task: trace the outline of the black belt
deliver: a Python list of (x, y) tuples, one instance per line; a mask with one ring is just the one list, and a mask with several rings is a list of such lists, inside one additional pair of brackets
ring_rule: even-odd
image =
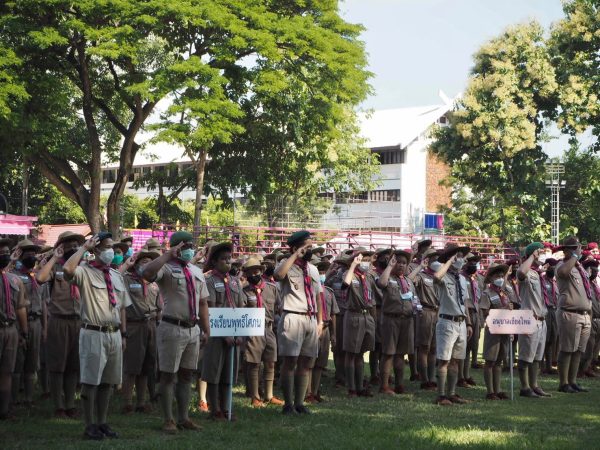
[(468, 308), (470, 312), (475, 313), (477, 313), (477, 309), (475, 308)]
[(84, 329), (101, 332), (106, 333), (114, 333), (119, 331), (121, 326), (117, 325), (100, 326), (83, 323), (81, 326), (82, 329)]
[(144, 323), (156, 320), (156, 318), (155, 316), (152, 316), (144, 318), (139, 318), (131, 319), (127, 318), (127, 323)]
[(79, 320), (80, 318), (80, 316), (76, 314), (51, 314), (51, 318), (57, 318), (67, 320)]
[(356, 310), (348, 310), (349, 312), (361, 314), (369, 314), (370, 312), (370, 310), (368, 309), (360, 309)]
[(554, 311), (558, 308), (555, 306), (547, 306), (548, 309)]
[(0, 321), (0, 328), (7, 328), (12, 327), (15, 323), (15, 321)]
[(424, 304), (422, 304), (422, 307), (425, 309), (434, 310), (432, 311), (437, 311), (438, 309), (438, 307), (428, 305)]
[(298, 312), (286, 310), (283, 311), (283, 312), (288, 314), (292, 314), (306, 316), (313, 316), (313, 313), (309, 312)]
[(459, 315), (455, 316), (453, 315), (439, 314), (439, 318), (455, 322), (459, 322), (460, 323), (464, 321), (465, 321), (465, 316)]
[(39, 315), (28, 315), (27, 320), (30, 321), (34, 321), (39, 319), (42, 317)]
[(169, 317), (162, 317), (162, 321), (185, 328), (193, 328), (195, 325), (195, 323), (187, 322), (189, 321), (180, 320)]
[(411, 314), (409, 315), (401, 313), (384, 313), (382, 314), (386, 317), (395, 318), (411, 318), (414, 316)]
[(572, 310), (564, 308), (561, 307), (561, 310), (566, 312), (575, 313), (581, 315), (589, 315), (589, 311), (585, 310)]

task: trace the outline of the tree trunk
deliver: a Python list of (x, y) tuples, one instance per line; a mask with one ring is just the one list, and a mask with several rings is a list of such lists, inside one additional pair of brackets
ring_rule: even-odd
[(194, 242), (199, 239), (201, 228), (201, 218), (202, 206), (203, 188), (206, 164), (208, 153), (205, 149), (199, 152), (199, 153), (195, 162), (196, 174), (196, 194), (195, 199), (194, 222), (194, 230), (193, 228)]

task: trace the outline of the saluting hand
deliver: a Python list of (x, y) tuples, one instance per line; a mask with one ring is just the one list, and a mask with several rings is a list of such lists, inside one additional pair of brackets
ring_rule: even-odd
[(392, 254), (392, 255), (388, 261), (388, 266), (392, 266), (392, 267), (396, 265), (397, 263), (397, 259), (395, 254)]
[(177, 257), (178, 253), (185, 243), (183, 242), (181, 242), (175, 246), (170, 248), (166, 253), (170, 255), (172, 257)]
[(55, 248), (53, 252), (53, 256), (57, 259), (59, 259), (63, 257), (64, 255), (64, 249), (63, 244), (61, 244)]
[(14, 263), (19, 260), (22, 254), (22, 250), (20, 249), (15, 249), (12, 253), (10, 257), (11, 261), (12, 262)]
[(297, 249), (295, 253), (297, 257), (303, 257), (306, 253), (306, 251), (310, 248), (312, 244), (307, 244)]
[(360, 265), (363, 259), (363, 255), (362, 254), (358, 254), (354, 259), (352, 263), (352, 264), (354, 267)]
[(97, 235), (94, 235), (84, 243), (84, 246), (85, 250), (90, 251), (94, 249), (98, 244), (99, 246), (100, 241)]

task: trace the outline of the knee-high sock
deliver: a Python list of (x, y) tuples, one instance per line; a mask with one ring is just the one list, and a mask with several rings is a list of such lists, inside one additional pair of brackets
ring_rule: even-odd
[(530, 363), (527, 362), (523, 360), (518, 360), (518, 368), (519, 376), (521, 387), (521, 389), (525, 390), (530, 388), (529, 381), (529, 373), (528, 375)]
[(148, 372), (147, 377), (147, 387), (149, 395), (150, 400), (153, 401), (156, 395), (156, 373), (155, 368), (153, 368)]
[(24, 374), (24, 385), (25, 401), (28, 402), (32, 402), (33, 400), (34, 385), (35, 375), (34, 373), (28, 373)]
[(4, 418), (8, 415), (11, 396), (11, 390), (12, 376), (9, 374), (2, 374), (0, 377), (0, 418)]
[(189, 420), (188, 413), (189, 409), (189, 405), (191, 394), (191, 383), (186, 383), (178, 382), (175, 387), (175, 396), (177, 404), (177, 422), (181, 423), (185, 422)]
[(63, 373), (55, 372), (51, 372), (49, 375), (49, 383), (51, 396), (55, 409), (65, 409), (65, 401), (63, 400), (63, 396), (64, 378)]
[(160, 403), (163, 416), (165, 421), (173, 421), (173, 409), (174, 387), (175, 384), (173, 379), (169, 376), (170, 374), (166, 376), (162, 374), (159, 387), (160, 399)]
[(197, 383), (198, 385), (198, 391), (199, 401), (202, 401), (207, 402), (207, 385), (206, 381), (199, 379)]
[(487, 393), (490, 394), (495, 392), (494, 387), (494, 378), (493, 380), (494, 372), (494, 367), (489, 367), (487, 363), (483, 370), (483, 374), (485, 383), (486, 385)]
[(229, 388), (230, 385), (226, 383), (221, 382), (218, 386), (219, 398), (220, 406), (222, 411), (225, 412), (229, 410), (228, 398)]
[(312, 372), (311, 389), (312, 393), (316, 395), (319, 393), (320, 387), (321, 378), (323, 369), (319, 367), (315, 367)]
[(442, 367), (438, 367), (437, 370), (437, 379), (438, 395), (441, 396), (446, 396), (446, 384), (448, 376), (448, 368), (449, 367), (446, 366)]
[(370, 374), (371, 378), (375, 377), (380, 375), (380, 369), (379, 365), (380, 353), (376, 347), (376, 350), (369, 352), (369, 360)]
[(418, 358), (418, 366), (417, 364), (418, 373), (420, 374), (422, 382), (426, 382), (433, 381), (429, 378), (428, 363), (428, 354), (419, 349)]
[(96, 399), (98, 387), (91, 385), (87, 384), (83, 384), (81, 390), (81, 395), (84, 417), (84, 421), (86, 426), (92, 425), (97, 423), (95, 415), (96, 413)]
[(308, 386), (308, 381), (309, 377), (307, 372), (296, 372), (294, 379), (294, 390), (295, 388), (294, 397), (294, 405), (298, 406), (303, 404), (306, 393)]
[(79, 380), (79, 373), (71, 371), (73, 372), (66, 372), (63, 377), (64, 381), (63, 385), (64, 391), (64, 403), (65, 409), (75, 409), (75, 396), (77, 388), (77, 384)]
[(210, 411), (213, 415), (221, 411), (221, 407), (219, 401), (219, 385), (212, 383), (207, 383), (207, 399), (210, 406)]
[(409, 354), (408, 357), (410, 371), (411, 377), (412, 377), (416, 376), (419, 372), (418, 373), (417, 360), (417, 351), (416, 350), (414, 354)]
[[(345, 353), (340, 350), (336, 350), (334, 355), (335, 369), (335, 377), (336, 381), (343, 382), (345, 381)], [(341, 348), (341, 342), (339, 345)]]
[(404, 367), (405, 363), (403, 357), (396, 357), (395, 356), (394, 361), (395, 386), (397, 388), (403, 385), (404, 379)]
[(568, 380), (569, 384), (576, 384), (577, 382), (577, 375), (579, 367), (579, 364), (581, 356), (581, 352), (576, 352), (572, 353), (569, 369), (568, 376)]
[(110, 399), (112, 391), (112, 386), (108, 384), (102, 384), (98, 386), (97, 393), (97, 409), (96, 407), (98, 424), (103, 424), (107, 423), (107, 418), (109, 406)]
[(124, 400), (125, 405), (132, 405), (133, 401), (133, 392), (136, 376), (131, 374), (124, 374), (123, 378), (122, 391), (122, 396)]
[(428, 381), (430, 381), (431, 382), (435, 380), (436, 372), (436, 357), (435, 353), (428, 355), (427, 360)]
[(380, 385), (382, 389), (389, 387), (389, 380), (392, 369), (393, 361), (392, 357), (388, 355), (383, 355), (382, 360), (381, 368)]
[(146, 402), (146, 391), (148, 384), (148, 379), (146, 375), (140, 375), (136, 377), (135, 387), (136, 385), (136, 405), (139, 407), (144, 406)]
[(558, 367), (560, 383), (560, 386), (562, 386), (569, 383), (569, 369), (571, 362), (572, 357), (572, 353), (560, 351), (558, 357)]
[(464, 368), (466, 359), (464, 360), (459, 360), (457, 364), (457, 378), (463, 380), (465, 377), (464, 372)]
[(356, 391), (357, 389), (355, 382), (355, 368), (354, 359), (353, 355), (346, 354), (345, 361), (345, 368), (346, 384), (348, 391)]
[(499, 364), (494, 366), (493, 371), (493, 378), (494, 392), (496, 393), (501, 392), (501, 384), (502, 370), (502, 366)]
[(458, 379), (458, 368), (459, 367), (455, 366), (454, 367), (450, 366), (448, 369), (448, 392), (449, 396), (455, 395), (456, 391), (456, 386)]
[(470, 375), (471, 367), (470, 360), (468, 356), (465, 358), (463, 366), (463, 377), (466, 379), (470, 378), (472, 376)]
[(357, 391), (363, 390), (364, 368), (364, 361), (362, 354), (355, 358), (354, 366), (355, 364), (355, 386)]
[(248, 363), (247, 372), (247, 381), (248, 385), (247, 390), (253, 399), (260, 399), (259, 392), (259, 364)]
[(280, 375), (281, 383), (281, 387), (283, 392), (284, 400), (286, 405), (294, 405), (293, 399), (294, 381), (294, 372), (285, 371), (281, 371)]
[(536, 388), (538, 387), (538, 383), (539, 361), (533, 361), (530, 366), (528, 372), (529, 380), (529, 384), (531, 388)]
[(21, 383), (21, 379), (22, 375), (19, 371), (18, 373), (13, 373), (12, 376), (11, 398), (11, 403), (18, 403), (19, 399), (19, 392)]
[(265, 364), (264, 372), (265, 394), (265, 400), (270, 401), (273, 396), (273, 388), (275, 371), (274, 367), (269, 367), (269, 365)]
[(43, 364), (38, 372), (38, 375), (40, 387), (43, 393), (48, 393), (49, 391), (49, 371), (47, 370), (47, 366), (45, 363), (44, 366)]

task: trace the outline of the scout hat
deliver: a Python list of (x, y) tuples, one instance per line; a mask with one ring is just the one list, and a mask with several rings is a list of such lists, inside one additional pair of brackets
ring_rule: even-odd
[(422, 256), (423, 259), (434, 257), (436, 257), (440, 255), (440, 251), (436, 249), (432, 248), (429, 248)]
[(292, 247), (303, 242), (304, 241), (310, 238), (311, 236), (310, 232), (306, 230), (301, 230), (293, 233), (288, 237), (287, 242), (288, 247)]
[(479, 262), (481, 259), (482, 258), (480, 253), (476, 252), (469, 252), (465, 258), (468, 262)]
[(356, 255), (360, 254), (364, 256), (371, 256), (375, 253), (374, 252), (369, 250), (362, 246), (356, 247), (358, 248), (353, 249), (352, 254), (354, 256), (358, 256)]
[(134, 239), (133, 236), (125, 236), (127, 237), (123, 237), (120, 242), (126, 243), (127, 242), (131, 242), (132, 244)]
[(103, 240), (108, 239), (112, 239), (112, 233), (111, 233), (107, 231), (103, 231), (96, 234), (100, 244)]
[(214, 268), (213, 264), (213, 260), (216, 255), (223, 251), (227, 251), (232, 252), (233, 250), (233, 246), (232, 242), (221, 242), (223, 243), (218, 243), (210, 246), (203, 269), (205, 272)]
[(260, 268), (262, 272), (263, 271), (265, 270), (265, 267), (255, 256), (251, 257), (246, 261), (242, 267), (243, 272), (244, 271), (248, 271), (255, 268)]
[(459, 244), (453, 242), (449, 242), (446, 246), (440, 253), (439, 259), (438, 257), (439, 262), (444, 263), (448, 261), (448, 260), (459, 252), (466, 255), (470, 252), (470, 247), (466, 246), (459, 246)]
[(579, 239), (575, 236), (569, 236), (564, 239), (562, 245), (556, 247), (554, 251), (558, 251), (568, 249), (572, 250), (576, 249), (579, 244), (580, 244)]
[(151, 238), (147, 240), (144, 246), (148, 249), (150, 250), (155, 249), (159, 249), (161, 248), (161, 244), (160, 243), (157, 239), (153, 238)]
[(316, 265), (318, 271), (321, 272), (327, 272), (331, 265), (331, 263), (327, 261), (322, 261)]
[(432, 244), (432, 240), (430, 239), (422, 239), (416, 242), (417, 248), (419, 250), (423, 247), (431, 246)]
[(552, 267), (556, 266), (558, 264), (558, 260), (554, 258), (547, 258), (545, 262), (545, 264), (546, 264)]
[(493, 265), (489, 267), (485, 276), (485, 283), (488, 283), (492, 277), (500, 273), (504, 276), (508, 271), (509, 270), (509, 266), (505, 264), (496, 264), (498, 265)]
[(136, 257), (136, 261), (138, 261), (145, 258), (149, 258), (153, 260), (162, 255), (161, 254), (161, 253), (155, 250), (150, 250), (146, 247), (142, 247), (138, 253)]
[(392, 248), (377, 248), (374, 254), (376, 259), (383, 255), (390, 254), (392, 253)]
[(178, 231), (174, 233), (170, 237), (169, 241), (169, 245), (172, 247), (176, 246), (182, 242), (194, 241), (193, 240), (193, 235), (190, 233), (186, 231)]
[(65, 242), (73, 241), (77, 241), (79, 245), (81, 245), (85, 242), (85, 238), (82, 234), (77, 234), (71, 231), (65, 231), (59, 235), (54, 247), (56, 247), (61, 244)]
[(324, 254), (325, 250), (325, 248), (326, 247), (321, 246), (317, 247), (312, 250), (313, 254)]
[(403, 250), (401, 249), (397, 249), (393, 252), (395, 256), (404, 256), (407, 260), (409, 262), (411, 261), (412, 255), (412, 250), (408, 249)]
[(545, 248), (544, 247), (544, 245), (540, 242), (533, 242), (528, 245), (525, 249), (525, 256), (528, 257), (532, 255), (536, 250)]
[(28, 239), (24, 239), (24, 240), (19, 241), (16, 246), (16, 248), (22, 250), (22, 251), (31, 250), (35, 251), (37, 254), (40, 250), (41, 248), (42, 247), (38, 245), (33, 243), (32, 241)]

